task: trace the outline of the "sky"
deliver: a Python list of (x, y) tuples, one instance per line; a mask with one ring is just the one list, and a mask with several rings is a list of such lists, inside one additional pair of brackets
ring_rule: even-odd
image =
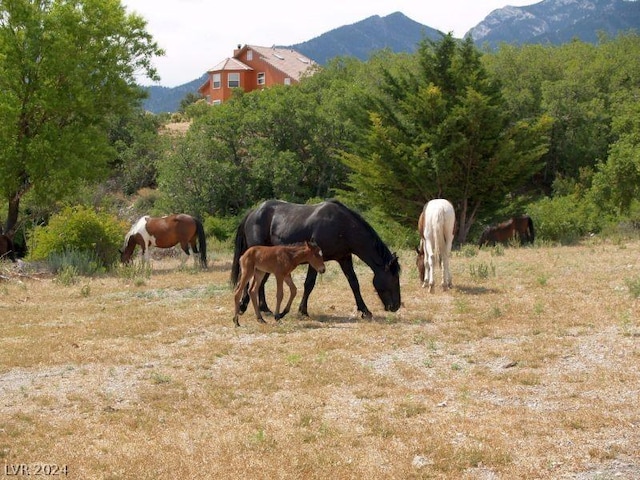
[[(292, 45), (305, 42), (336, 28), (355, 23), (375, 15), (383, 17), (395, 12), (400, 12), (416, 22), (447, 33), (452, 32), (455, 38), (462, 38), (466, 32), (479, 23), (493, 10), (507, 6), (523, 6), (537, 3), (541, 0), (368, 0), (360, 1), (338, 0), (323, 0), (319, 2), (309, 2), (302, 0), (283, 0), (272, 2), (266, 1), (246, 0), (237, 4), (233, 2), (204, 0), (121, 0), (129, 13), (137, 13), (147, 21), (147, 30), (165, 52), (165, 56), (153, 59), (161, 78), (159, 86), (174, 87), (192, 81), (223, 60), (232, 56), (237, 44), (262, 46), (281, 45)], [(143, 85), (152, 84), (147, 78), (140, 78), (139, 83)]]

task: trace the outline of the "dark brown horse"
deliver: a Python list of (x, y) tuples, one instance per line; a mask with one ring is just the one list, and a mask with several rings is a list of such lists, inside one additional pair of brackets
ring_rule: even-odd
[[(313, 242), (306, 242), (300, 245), (252, 246), (245, 251), (240, 258), (240, 264), (241, 276), (235, 287), (235, 307), (234, 324), (239, 327), (240, 303), (247, 284), (251, 282), (249, 289), (250, 298), (254, 308), (257, 320), (262, 323), (266, 323), (261, 314), (258, 303), (258, 291), (267, 272), (276, 276), (277, 288), (276, 305), (274, 317), (278, 321), (288, 313), (297, 290), (291, 276), (293, 270), (302, 263), (307, 263), (320, 273), (326, 272), (321, 249)], [(280, 314), (280, 308), (283, 297), (283, 282), (288, 284), (290, 295), (285, 308)]]
[(0, 259), (9, 258), (12, 262), (16, 262), (15, 249), (13, 242), (10, 237), (5, 234), (0, 234)]
[(125, 263), (129, 262), (135, 250), (136, 246), (140, 246), (145, 260), (149, 261), (149, 247), (170, 248), (179, 243), (182, 249), (189, 256), (191, 251), (200, 254), (200, 263), (203, 269), (207, 267), (206, 246), (205, 233), (201, 222), (190, 215), (184, 214), (174, 214), (169, 216), (157, 217), (144, 216), (136, 222), (125, 236), (124, 247), (121, 251), (121, 261)]
[(514, 217), (502, 223), (485, 228), (478, 242), (479, 246), (487, 245), (494, 246), (498, 243), (506, 244), (515, 239), (519, 239), (521, 245), (528, 243), (533, 244), (535, 239), (534, 225), (532, 219), (527, 215)]

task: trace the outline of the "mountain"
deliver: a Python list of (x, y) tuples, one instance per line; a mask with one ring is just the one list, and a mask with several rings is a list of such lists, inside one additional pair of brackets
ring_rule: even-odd
[(148, 97), (144, 102), (144, 108), (148, 111), (155, 113), (168, 112), (175, 112), (179, 110), (181, 100), (189, 93), (195, 93), (198, 89), (207, 79), (206, 73), (199, 78), (176, 87), (149, 86), (144, 88), (148, 93)]
[(366, 61), (373, 52), (384, 49), (389, 49), (394, 52), (414, 52), (419, 42), (425, 37), (434, 40), (438, 39), (442, 35), (439, 31), (416, 22), (399, 12), (383, 17), (376, 15), (356, 23), (337, 28), (308, 41), (290, 46), (289, 47), (301, 53), (322, 65), (326, 64), (330, 59), (339, 56), (351, 56)]
[[(478, 46), (495, 46), (502, 42), (515, 44), (538, 43), (562, 44), (577, 38), (590, 43), (596, 42), (599, 31), (614, 38), (619, 32), (633, 30), (640, 33), (640, 0), (544, 0), (531, 5), (522, 7), (507, 6), (493, 11), (481, 22), (467, 33)], [(414, 52), (419, 42), (425, 38), (438, 39), (440, 34), (437, 30), (420, 24), (397, 12), (384, 17), (373, 16), (359, 22), (337, 28), (303, 43), (289, 46), (322, 65), (332, 58), (338, 56), (351, 56), (365, 61), (375, 51), (387, 48), (395, 52)], [(150, 95), (143, 105), (146, 109), (154, 113), (178, 111), (180, 100), (189, 92), (195, 93), (206, 79), (206, 75), (183, 85), (172, 88), (154, 86), (146, 88)]]
[[(439, 38), (439, 31), (418, 23), (399, 12), (384, 17), (374, 16), (353, 24), (337, 28), (308, 41), (286, 47), (294, 49), (322, 65), (332, 58), (338, 56), (352, 56), (364, 61), (375, 51), (388, 48), (394, 52), (411, 52), (415, 51), (419, 42), (425, 37), (434, 39)], [(203, 77), (173, 88), (157, 86), (144, 87), (150, 95), (144, 103), (144, 108), (152, 113), (169, 112), (174, 112), (178, 110), (180, 102), (188, 92), (196, 92), (206, 79), (206, 72)]]
[(594, 43), (598, 41), (598, 32), (602, 32), (612, 37), (623, 31), (640, 30), (640, 2), (633, 0), (545, 0), (529, 6), (515, 7), (509, 6), (492, 11), (483, 21), (468, 32), (476, 44), (483, 45), (496, 46), (500, 43), (522, 44), (541, 43), (562, 44), (577, 38), (585, 42)]

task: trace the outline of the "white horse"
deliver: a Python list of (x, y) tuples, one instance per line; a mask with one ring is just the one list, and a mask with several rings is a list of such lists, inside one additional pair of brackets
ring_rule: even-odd
[(445, 199), (435, 199), (428, 202), (423, 209), (418, 222), (418, 229), (421, 236), (420, 245), (417, 251), (418, 255), (417, 264), (423, 288), (429, 285), (429, 291), (433, 293), (434, 285), (434, 269), (437, 261), (443, 271), (443, 278), (442, 285), (445, 290), (452, 287), (452, 280), (449, 263), (449, 259), (452, 246), (455, 221), (455, 212), (451, 203)]

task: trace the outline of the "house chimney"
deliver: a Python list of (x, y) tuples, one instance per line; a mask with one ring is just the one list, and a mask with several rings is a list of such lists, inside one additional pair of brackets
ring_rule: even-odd
[(240, 51), (242, 47), (242, 45), (241, 44), (237, 44), (237, 49), (234, 50), (234, 57), (237, 56)]

